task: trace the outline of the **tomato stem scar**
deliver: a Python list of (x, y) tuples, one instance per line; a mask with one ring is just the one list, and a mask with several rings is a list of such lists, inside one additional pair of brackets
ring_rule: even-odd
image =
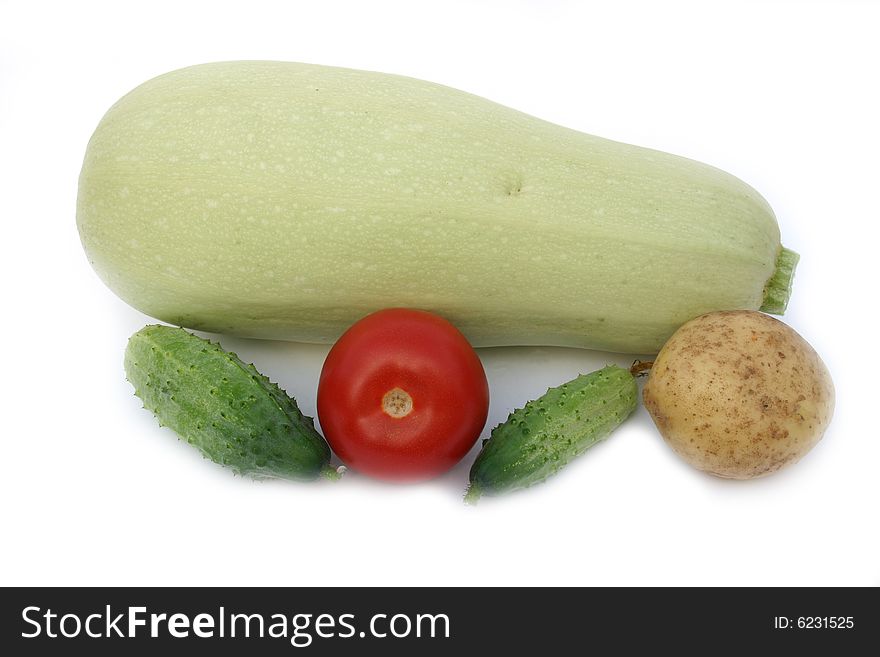
[(382, 399), (382, 410), (391, 417), (399, 419), (408, 415), (412, 410), (413, 406), (412, 397), (404, 390), (398, 387), (394, 387), (386, 392)]

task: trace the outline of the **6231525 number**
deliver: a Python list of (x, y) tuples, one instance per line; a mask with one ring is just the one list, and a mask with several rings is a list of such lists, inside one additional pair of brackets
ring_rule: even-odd
[(774, 618), (774, 629), (786, 629), (790, 628), (807, 629), (852, 629), (854, 626), (854, 617), (850, 616), (845, 617), (841, 616), (814, 616), (798, 617), (795, 619), (783, 616), (778, 616)]

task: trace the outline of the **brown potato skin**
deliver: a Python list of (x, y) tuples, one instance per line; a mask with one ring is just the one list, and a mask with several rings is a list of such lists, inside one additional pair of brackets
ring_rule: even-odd
[(721, 477), (737, 479), (749, 479), (770, 474), (800, 459), (820, 440), (830, 421), (834, 406), (834, 388), (829, 372), (814, 349), (797, 333), (785, 324), (760, 312), (743, 310), (715, 312), (700, 316), (680, 327), (658, 354), (643, 391), (644, 403), (663, 437), (676, 453), (696, 468)]

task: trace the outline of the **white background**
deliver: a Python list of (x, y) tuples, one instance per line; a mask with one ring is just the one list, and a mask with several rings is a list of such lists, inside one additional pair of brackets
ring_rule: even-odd
[[(0, 225), (2, 229), (2, 446), (0, 453), (0, 584), (213, 585), (880, 585), (877, 368), (878, 87), (880, 2), (616, 2), (489, 1), (395, 2), (50, 2), (0, 0)], [(741, 483), (718, 480), (691, 470), (666, 448), (643, 408), (609, 439), (540, 487), (468, 508), (460, 501), (472, 455), (441, 480), (418, 486), (391, 486), (352, 476), (337, 484), (254, 483), (214, 466), (158, 425), (133, 395), (120, 366), (127, 337), (150, 320), (119, 301), (91, 271), (75, 228), (76, 181), (87, 140), (105, 110), (127, 90), (164, 71), (201, 62), (232, 59), (279, 59), (395, 72), (448, 84), (585, 132), (682, 154), (726, 169), (756, 187), (777, 211), (784, 243), (802, 256), (786, 321), (808, 339), (824, 358), (837, 384), (837, 412), (825, 439), (798, 465), (765, 479)], [(489, 426), (550, 386), (611, 362), (626, 366), (632, 358), (573, 349), (481, 349), (493, 394)], [(222, 343), (252, 361), (295, 396), (306, 414), (314, 414), (317, 377), (328, 347), (223, 339)]]

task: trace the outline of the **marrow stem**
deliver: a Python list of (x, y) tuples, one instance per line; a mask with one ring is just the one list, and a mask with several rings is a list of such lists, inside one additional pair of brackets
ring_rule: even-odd
[(776, 261), (775, 271), (764, 288), (763, 302), (759, 310), (767, 313), (781, 315), (785, 312), (791, 293), (794, 273), (800, 256), (795, 252), (782, 246)]

